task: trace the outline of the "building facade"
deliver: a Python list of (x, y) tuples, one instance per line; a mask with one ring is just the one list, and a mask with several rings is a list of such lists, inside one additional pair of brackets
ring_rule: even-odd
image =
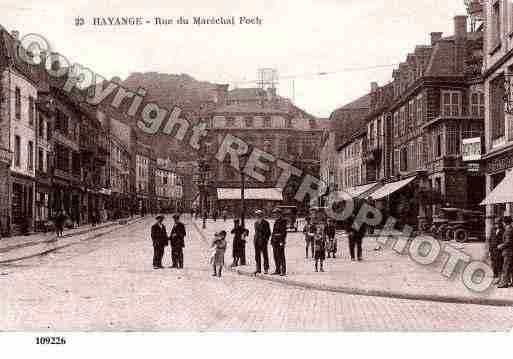
[(366, 150), (367, 141), (366, 138), (367, 135), (365, 131), (361, 131), (360, 133), (356, 133), (353, 137), (339, 147), (338, 152), (338, 182), (337, 189), (342, 190), (367, 184), (367, 177), (363, 159), (363, 155)]
[(155, 189), (158, 205), (157, 207), (159, 212), (173, 213), (174, 212), (180, 212), (184, 211), (183, 193), (184, 195), (183, 186), (183, 178), (176, 171), (176, 164), (168, 158), (157, 158), (157, 165), (155, 173)]
[[(486, 169), (486, 192), (489, 196), (505, 179), (507, 175), (513, 171), (513, 97), (512, 93), (513, 57), (512, 51), (513, 47), (513, 40), (511, 36), (513, 29), (513, 5), (512, 1), (499, 0), (484, 2), (485, 31), (484, 42), (484, 64), (483, 68), (485, 103), (485, 133), (484, 140), (486, 153), (483, 159), (483, 164)], [(495, 218), (513, 214), (512, 200), (507, 197), (508, 192), (496, 197), (494, 201), (487, 201), (486, 212), (486, 235), (490, 235), (492, 225)], [(508, 188), (506, 191), (513, 194), (513, 188)]]
[[(245, 142), (251, 150), (256, 148), (269, 154), (276, 160), (281, 160), (299, 169), (303, 175), (308, 174), (317, 177), (319, 173), (319, 157), (322, 139), (324, 131), (323, 126), (319, 120), (294, 106), (290, 101), (277, 95), (273, 89), (247, 88), (228, 91), (226, 87), (220, 87), (217, 108), (210, 115), (207, 120), (208, 126), (208, 138), (204, 141), (209, 144), (207, 151), (211, 156), (217, 152), (227, 135), (231, 135)], [(213, 160), (211, 170), (215, 179), (214, 188), (240, 188), (241, 184), (240, 170), (231, 166), (230, 156), (226, 156), (223, 164)], [(246, 187), (260, 189), (263, 197), (268, 193), (265, 189), (276, 188), (282, 170), (273, 162), (267, 171), (263, 171), (260, 179), (253, 178), (246, 176)], [(282, 188), (283, 203), (297, 205), (294, 199), (295, 189), (301, 181), (300, 176), (294, 177)], [(276, 196), (271, 198), (254, 199), (250, 206), (262, 206), (269, 211), (276, 203)], [(216, 210), (226, 209), (236, 213), (239, 202), (229, 200), (223, 202), (222, 207)], [(307, 197), (300, 207), (305, 210), (310, 201)]]

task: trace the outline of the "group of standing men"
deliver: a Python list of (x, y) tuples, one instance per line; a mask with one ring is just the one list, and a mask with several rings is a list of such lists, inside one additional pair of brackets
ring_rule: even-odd
[(255, 255), (256, 269), (254, 274), (262, 274), (262, 259), (263, 261), (263, 268), (266, 275), (269, 271), (268, 244), (270, 240), (273, 251), (273, 255), (275, 264), (275, 271), (271, 274), (285, 276), (286, 274), (286, 266), (285, 251), (287, 231), (287, 220), (282, 216), (282, 211), (278, 208), (273, 211), (277, 216), (277, 218), (273, 226), (272, 233), (269, 222), (264, 217), (263, 211), (259, 210), (255, 211), (257, 218), (257, 220), (254, 225), (254, 239)]
[(180, 220), (180, 214), (173, 214), (174, 224), (168, 237), (165, 225), (163, 224), (164, 216), (160, 215), (156, 217), (156, 223), (151, 228), (151, 237), (153, 244), (154, 253), (153, 258), (153, 269), (159, 269), (163, 268), (162, 261), (165, 249), (168, 244), (171, 246), (172, 264), (172, 268), (182, 269), (184, 260), (183, 257), (183, 248), (186, 246), (184, 241), (186, 234), (185, 225)]

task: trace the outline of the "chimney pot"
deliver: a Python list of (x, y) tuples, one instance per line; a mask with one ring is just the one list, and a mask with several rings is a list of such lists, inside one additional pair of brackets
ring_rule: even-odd
[(443, 33), (441, 32), (433, 32), (429, 35), (431, 35), (431, 44), (432, 46), (436, 44), (439, 40), (441, 40)]
[(463, 15), (459, 15), (454, 17), (454, 33), (455, 37), (460, 38), (466, 37), (467, 33), (467, 16)]

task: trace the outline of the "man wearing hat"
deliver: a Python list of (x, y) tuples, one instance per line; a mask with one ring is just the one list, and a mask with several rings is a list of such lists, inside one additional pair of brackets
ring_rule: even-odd
[(261, 262), (263, 256), (265, 274), (268, 274), (269, 267), (268, 250), (268, 243), (271, 233), (269, 222), (264, 219), (264, 214), (262, 210), (256, 210), (255, 213), (257, 217), (257, 220), (254, 225), (254, 237), (255, 257), (256, 269), (254, 273), (255, 275), (261, 273)]
[(158, 269), (163, 268), (162, 263), (162, 259), (164, 254), (164, 250), (168, 239), (165, 225), (163, 224), (164, 216), (160, 215), (156, 217), (156, 222), (151, 228), (151, 237), (153, 244), (154, 251), (153, 260), (153, 268)]
[(172, 267), (182, 269), (183, 267), (183, 257), (184, 239), (186, 235), (185, 225), (180, 221), (180, 214), (174, 214), (173, 218), (175, 222), (171, 231), (169, 239), (171, 245), (172, 259)]
[(282, 211), (278, 208), (272, 211), (278, 216), (274, 224), (272, 234), (271, 240), (271, 244), (273, 248), (273, 252), (275, 264), (276, 269), (275, 270), (274, 275), (286, 276), (286, 270), (285, 249), (287, 230), (287, 221), (282, 215)]

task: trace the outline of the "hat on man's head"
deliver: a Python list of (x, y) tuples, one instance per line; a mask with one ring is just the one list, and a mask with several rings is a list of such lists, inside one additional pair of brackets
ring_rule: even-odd
[(162, 215), (158, 215), (158, 216), (154, 218), (157, 220), (164, 220), (165, 217)]
[(255, 211), (255, 215), (263, 215), (264, 213), (262, 210), (258, 209), (256, 210)]
[(223, 231), (216, 232), (215, 235), (217, 237), (226, 237), (227, 233), (225, 230), (221, 230)]

